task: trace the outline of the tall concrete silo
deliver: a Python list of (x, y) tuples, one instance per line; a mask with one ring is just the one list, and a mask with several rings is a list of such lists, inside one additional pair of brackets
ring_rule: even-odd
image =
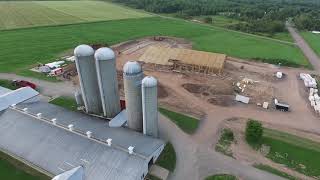
[(81, 89), (82, 95), (86, 110), (87, 113), (101, 114), (102, 112), (102, 105), (101, 100), (99, 94), (99, 89), (96, 69), (94, 57), (94, 51), (91, 46), (85, 45), (80, 45), (76, 47), (74, 51), (74, 55), (76, 60), (76, 65), (78, 73)]
[(146, 76), (142, 81), (142, 98), (143, 118), (143, 133), (149, 136), (158, 137), (158, 110), (157, 85), (157, 81), (154, 77), (150, 76)]
[(126, 109), (128, 120), (128, 127), (132, 129), (137, 131), (142, 132), (143, 127), (142, 106), (141, 87), (141, 83), (143, 78), (143, 73), (140, 65), (135, 61), (128, 61), (124, 66), (123, 70), (124, 88), (125, 97), (126, 105)]
[(116, 59), (115, 54), (113, 50), (109, 48), (103, 47), (104, 48), (100, 48), (96, 51), (94, 57), (95, 55), (97, 74), (98, 82), (100, 91), (100, 95), (102, 103), (103, 113), (105, 117), (111, 118), (115, 117), (120, 111), (120, 101), (118, 89), (118, 85), (116, 67)]

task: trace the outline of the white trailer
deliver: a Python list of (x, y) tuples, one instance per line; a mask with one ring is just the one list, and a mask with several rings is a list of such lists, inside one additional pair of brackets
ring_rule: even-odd
[(241, 102), (247, 104), (249, 103), (250, 98), (248, 97), (237, 94), (235, 100), (239, 102)]

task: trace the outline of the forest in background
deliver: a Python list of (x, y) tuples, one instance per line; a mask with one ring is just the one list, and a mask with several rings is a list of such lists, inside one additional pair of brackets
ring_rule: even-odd
[(143, 9), (149, 12), (171, 14), (177, 17), (188, 19), (201, 16), (206, 23), (210, 23), (215, 20), (211, 16), (220, 15), (240, 21), (230, 25), (226, 28), (251, 33), (263, 33), (271, 35), (281, 32), (286, 32), (285, 23), (288, 19), (292, 20), (298, 29), (303, 30), (320, 30), (320, 0), (240, 0), (111, 0), (114, 2), (121, 3), (134, 8)]

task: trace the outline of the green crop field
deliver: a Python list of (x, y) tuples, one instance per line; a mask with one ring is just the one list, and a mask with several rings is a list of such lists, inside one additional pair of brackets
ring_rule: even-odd
[[(240, 20), (227, 17), (219, 15), (215, 15), (215, 16), (209, 16), (210, 17), (212, 17), (213, 20), (211, 24), (207, 24), (210, 25), (212, 25), (218, 27), (226, 28), (226, 30), (231, 30), (233, 29), (228, 29), (229, 26), (234, 25), (240, 23), (247, 23), (244, 21), (240, 21)], [(265, 33), (259, 33), (255, 32), (257, 33), (247, 33), (248, 35), (252, 34), (253, 35), (264, 36), (268, 38), (279, 39), (277, 40), (286, 41), (289, 43), (293, 43), (294, 42), (289, 32), (279, 32), (272, 35)], [(197, 16), (198, 17), (194, 17), (193, 20), (203, 21), (205, 17), (208, 17), (208, 16)], [(172, 15), (168, 15), (166, 16), (172, 17)]]
[(308, 43), (311, 47), (318, 55), (320, 58), (320, 34), (314, 34), (310, 32), (303, 32), (301, 33), (303, 37)]
[(66, 24), (78, 23), (82, 22), (101, 21), (120, 19), (134, 18), (138, 18), (150, 16), (150, 15), (117, 5), (111, 3), (99, 1), (0, 1), (0, 29), (7, 29), (27, 27), (51, 25)]
[(254, 167), (261, 170), (266, 171), (270, 173), (274, 174), (289, 180), (298, 180), (298, 179), (284, 172), (280, 171), (279, 170), (267, 165), (261, 164), (255, 164)]
[(279, 63), (295, 66), (308, 66), (309, 64), (298, 48), (293, 45), (259, 37), (246, 35), (241, 33), (225, 31), (221, 29), (217, 29), (213, 27), (187, 22), (180, 20), (157, 17), (148, 18), (130, 19), (91, 23), (86, 23), (69, 25), (46, 27), (39, 27), (23, 29), (0, 31), (0, 37), (1, 41), (0, 46), (0, 72), (11, 72), (20, 73), (38, 62), (44, 63), (55, 59), (60, 54), (66, 51), (74, 48), (78, 45), (84, 43), (106, 43), (110, 45), (133, 39), (139, 38), (147, 36), (160, 35), (172, 36), (184, 38), (193, 42), (194, 49), (212, 52), (224, 53), (230, 56), (253, 59), (258, 58), (264, 59), (268, 62)]

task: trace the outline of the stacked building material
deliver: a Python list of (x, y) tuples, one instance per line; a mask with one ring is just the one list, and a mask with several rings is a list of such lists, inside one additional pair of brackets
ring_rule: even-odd
[(320, 98), (318, 94), (318, 89), (310, 88), (309, 94), (309, 98), (310, 104), (314, 109), (316, 113), (320, 113)]
[(311, 75), (309, 74), (304, 73), (300, 73), (300, 77), (304, 82), (305, 87), (312, 88), (317, 88), (317, 83), (315, 79), (316, 78), (311, 77)]

